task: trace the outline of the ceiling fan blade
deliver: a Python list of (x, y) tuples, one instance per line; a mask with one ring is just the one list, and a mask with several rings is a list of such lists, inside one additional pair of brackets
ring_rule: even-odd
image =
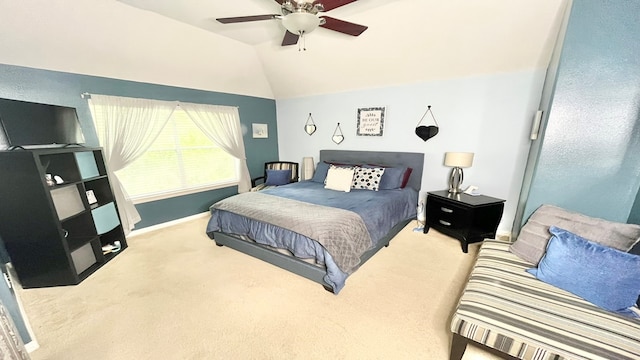
[(284, 46), (293, 45), (297, 44), (299, 37), (299, 35), (294, 34), (288, 31), (286, 31), (281, 45)]
[(232, 23), (247, 22), (254, 21), (269, 20), (278, 18), (282, 15), (276, 14), (266, 14), (268, 15), (263, 15), (245, 16), (237, 17), (217, 18), (216, 20), (221, 23), (225, 24)]
[(324, 9), (323, 11), (329, 11), (338, 7), (346, 5), (353, 2), (358, 1), (356, 0), (317, 0), (313, 2), (314, 5), (318, 3), (319, 3), (323, 5)]
[(341, 20), (326, 16), (321, 16), (325, 19), (326, 23), (320, 26), (328, 29), (347, 34), (354, 36), (358, 36), (369, 27)]

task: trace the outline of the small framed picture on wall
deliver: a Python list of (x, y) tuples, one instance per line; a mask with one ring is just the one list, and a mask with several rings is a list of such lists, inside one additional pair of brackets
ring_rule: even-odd
[(369, 108), (358, 108), (357, 115), (357, 136), (382, 136), (384, 129), (385, 107), (371, 107)]
[(268, 124), (264, 124), (254, 123), (252, 125), (252, 137), (255, 138), (268, 138)]

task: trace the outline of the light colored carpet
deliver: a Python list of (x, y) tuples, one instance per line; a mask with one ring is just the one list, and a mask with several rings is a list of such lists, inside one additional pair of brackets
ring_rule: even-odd
[[(31, 354), (33, 359), (97, 360), (106, 359), (447, 359), (450, 341), (449, 320), (475, 258), (479, 244), (472, 245), (468, 254), (462, 253), (458, 241), (433, 231), (426, 235), (412, 231), (415, 222), (411, 223), (383, 249), (349, 278), (345, 287), (337, 296), (326, 291), (318, 284), (226, 247), (218, 247), (204, 234), (207, 218), (202, 218), (130, 238), (128, 249), (77, 286), (18, 290), (40, 348)], [(472, 347), (465, 355), (465, 359), (493, 359)]]

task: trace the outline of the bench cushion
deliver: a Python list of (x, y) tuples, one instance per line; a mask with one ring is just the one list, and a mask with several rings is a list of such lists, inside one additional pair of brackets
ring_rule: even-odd
[(535, 266), (523, 260), (509, 251), (509, 243), (495, 240), (485, 240), (480, 250), (478, 258), (451, 322), (451, 331), (469, 339), (522, 359), (640, 359), (640, 320), (628, 318), (602, 309), (568, 292), (538, 280), (525, 270)]

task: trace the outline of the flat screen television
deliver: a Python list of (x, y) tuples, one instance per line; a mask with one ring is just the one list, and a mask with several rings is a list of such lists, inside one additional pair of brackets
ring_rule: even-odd
[(54, 145), (84, 144), (84, 138), (75, 108), (7, 99), (0, 99), (0, 124), (4, 133), (7, 144), (10, 148), (19, 147)]

